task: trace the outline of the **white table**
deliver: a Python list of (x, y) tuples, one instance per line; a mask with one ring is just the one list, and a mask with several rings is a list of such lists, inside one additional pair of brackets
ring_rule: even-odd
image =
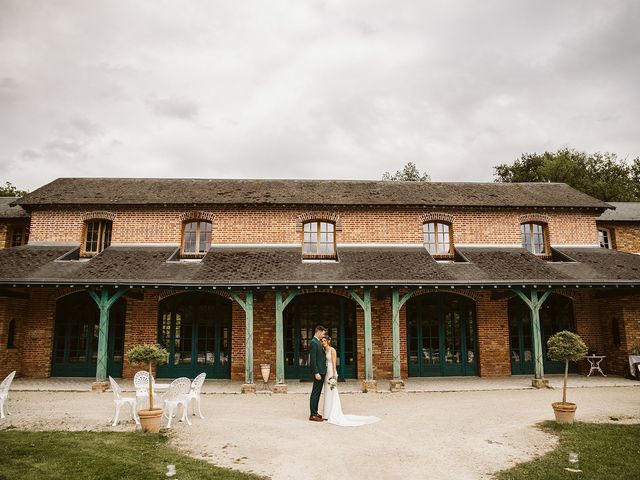
[(607, 357), (602, 355), (589, 355), (585, 357), (590, 363), (590, 373), (586, 376), (591, 376), (592, 373), (597, 372), (601, 373), (602, 375), (606, 377), (599, 364)]

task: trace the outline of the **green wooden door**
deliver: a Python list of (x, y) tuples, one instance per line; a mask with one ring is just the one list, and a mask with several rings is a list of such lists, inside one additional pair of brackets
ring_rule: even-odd
[(458, 295), (440, 294), (427, 294), (411, 300), (407, 303), (407, 345), (409, 376), (461, 376), (478, 374), (477, 341), (475, 314), (475, 306), (472, 300)]
[(229, 300), (213, 294), (187, 293), (170, 297), (160, 302), (158, 342), (169, 351), (168, 363), (157, 368), (157, 376), (167, 378), (187, 377), (192, 378), (203, 372), (210, 378), (230, 378), (231, 328), (231, 304)]
[(322, 325), (327, 329), (327, 333), (332, 339), (332, 346), (336, 348), (338, 373), (340, 378), (357, 378), (357, 341), (354, 302), (338, 295), (317, 293), (301, 295), (292, 300), (285, 310), (284, 314), (285, 378), (311, 380), (311, 374), (308, 359), (308, 353), (309, 343), (313, 337), (316, 325)]
[[(521, 299), (515, 297), (509, 300), (509, 327), (511, 370), (513, 375), (530, 375), (534, 374), (533, 345), (530, 311)], [(564, 363), (549, 360), (547, 356), (547, 341), (554, 334), (563, 330), (575, 331), (575, 323), (573, 303), (570, 298), (557, 294), (551, 294), (540, 309), (540, 321), (544, 367), (544, 371), (549, 374), (564, 373)], [(570, 363), (570, 372), (578, 372), (576, 363)]]
[[(65, 296), (57, 302), (54, 332), (51, 376), (69, 376), (92, 377), (96, 374), (99, 327), (99, 310), (96, 304), (85, 292)], [(110, 312), (108, 343), (108, 356), (107, 373), (113, 377), (121, 377), (124, 341), (124, 327), (126, 308), (126, 302), (122, 299), (112, 306)]]

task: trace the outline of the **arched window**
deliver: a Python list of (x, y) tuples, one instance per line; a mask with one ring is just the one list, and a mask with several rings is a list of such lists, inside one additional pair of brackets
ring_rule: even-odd
[(7, 348), (15, 348), (15, 339), (16, 321), (12, 319), (9, 323), (8, 327), (7, 340)]
[(334, 223), (321, 221), (310, 221), (303, 224), (303, 258), (331, 259), (336, 257), (335, 227)]
[(111, 242), (112, 224), (111, 220), (101, 219), (92, 219), (85, 222), (84, 228), (83, 251), (83, 255), (88, 256), (92, 256), (101, 252), (109, 246)]
[(546, 225), (541, 223), (528, 222), (528, 223), (521, 223), (521, 235), (523, 247), (533, 254), (542, 255), (547, 254), (548, 250), (547, 243), (547, 236)]
[(211, 247), (212, 224), (207, 221), (188, 221), (183, 223), (182, 241), (181, 250), (181, 256), (190, 257), (200, 257), (205, 255)]
[(428, 222), (423, 224), (424, 243), (427, 250), (433, 257), (449, 257), (453, 255), (453, 239), (450, 224), (441, 222)]

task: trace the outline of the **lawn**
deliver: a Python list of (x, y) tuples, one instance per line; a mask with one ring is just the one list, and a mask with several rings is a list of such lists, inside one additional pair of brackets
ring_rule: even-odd
[[(495, 477), (499, 480), (537, 480), (576, 479), (613, 480), (640, 479), (640, 425), (600, 424), (578, 423), (571, 425), (560, 425), (553, 422), (546, 422), (540, 428), (559, 437), (559, 445), (555, 450), (533, 461), (521, 464), (511, 469), (501, 472)], [(570, 451), (578, 454), (578, 466), (571, 465), (568, 460)], [(581, 469), (581, 473), (565, 471), (565, 467)]]
[(177, 473), (176, 477), (181, 480), (192, 479), (212, 479), (255, 480), (261, 477), (212, 466), (206, 462), (194, 459), (180, 453), (168, 445), (166, 436), (159, 434), (108, 432), (31, 432), (14, 430), (0, 431), (0, 456), (2, 463), (0, 470), (0, 480), (37, 479), (47, 480), (52, 479), (154, 479), (165, 478), (167, 464), (175, 464)]

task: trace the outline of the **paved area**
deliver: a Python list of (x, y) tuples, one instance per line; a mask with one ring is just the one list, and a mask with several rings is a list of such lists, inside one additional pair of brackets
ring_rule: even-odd
[[(555, 439), (534, 427), (537, 422), (553, 418), (551, 403), (560, 399), (561, 392), (556, 389), (537, 390), (528, 387), (525, 377), (492, 381), (452, 379), (423, 383), (439, 391), (376, 394), (353, 393), (341, 395), (345, 413), (379, 416), (382, 422), (357, 428), (344, 428), (307, 420), (309, 383), (300, 386), (300, 394), (278, 395), (203, 395), (204, 420), (194, 417), (192, 427), (178, 422), (171, 431), (172, 444), (191, 455), (219, 465), (269, 475), (275, 480), (340, 478), (347, 479), (377, 478), (386, 479), (488, 479), (495, 472), (532, 458), (553, 448)], [(9, 399), (10, 417), (0, 422), (0, 429), (9, 427), (42, 430), (133, 430), (135, 426), (124, 411), (127, 421), (114, 428), (108, 424), (113, 412), (113, 397), (110, 392), (99, 394), (86, 391), (90, 382), (55, 379), (56, 384), (70, 388), (75, 384), (83, 387), (83, 391), (11, 391)], [(569, 400), (578, 403), (577, 419), (583, 421), (640, 422), (640, 382), (626, 382), (622, 379), (598, 379), (573, 377), (570, 382)], [(210, 382), (207, 388), (237, 392), (236, 384)], [(603, 381), (618, 382), (628, 387), (604, 386)], [(22, 387), (29, 386), (29, 381), (21, 380)], [(497, 388), (503, 382), (512, 388)]]

